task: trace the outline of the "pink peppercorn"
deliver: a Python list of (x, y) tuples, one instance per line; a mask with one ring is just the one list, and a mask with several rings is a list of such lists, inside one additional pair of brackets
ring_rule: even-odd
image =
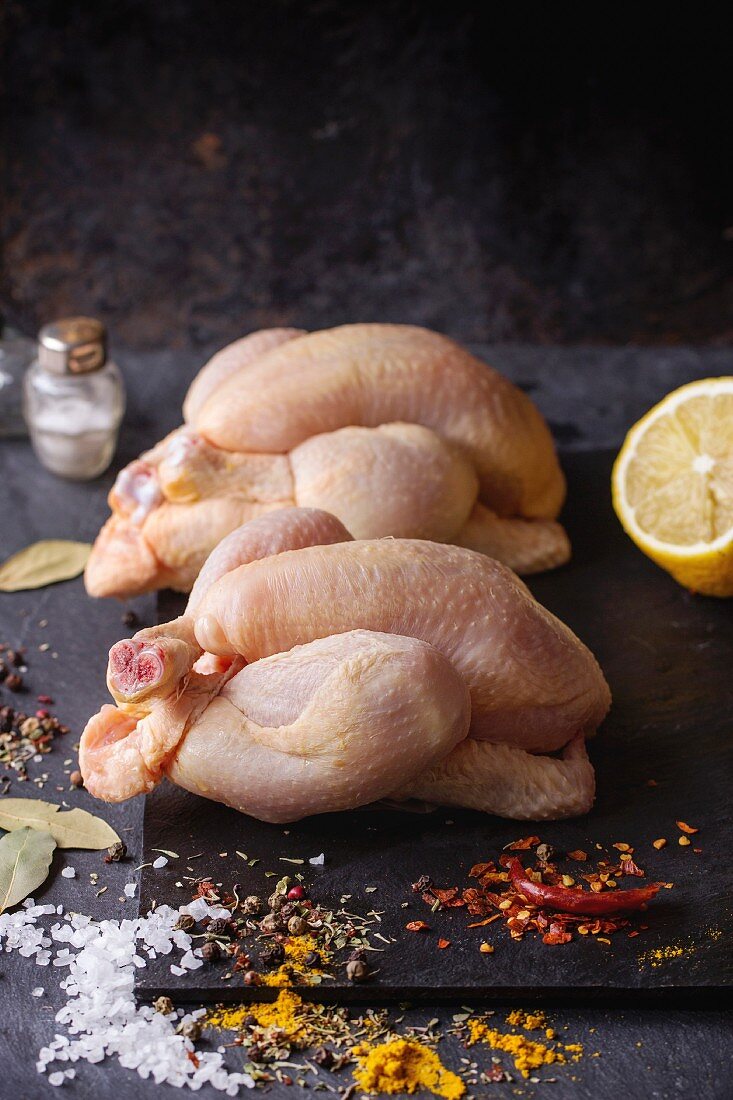
[(301, 901), (305, 896), (305, 889), (300, 885), (295, 885), (288, 890), (287, 896), (288, 900), (295, 901)]
[(49, 705), (53, 704), (53, 698), (48, 695), (41, 694), (37, 696), (37, 701), (42, 704)]
[(39, 719), (44, 719), (49, 717), (49, 713), (48, 710), (42, 708), (35, 711), (35, 717)]

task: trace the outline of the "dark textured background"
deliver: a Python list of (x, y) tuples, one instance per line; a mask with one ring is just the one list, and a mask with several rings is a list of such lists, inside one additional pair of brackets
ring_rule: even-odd
[(190, 346), (207, 350), (262, 324), (294, 322), (312, 328), (348, 320), (413, 320), (473, 341), (730, 343), (733, 336), (733, 175), (730, 156), (731, 110), (727, 37), (706, 11), (683, 19), (672, 12), (518, 4), (509, 14), (492, 4), (311, 0), (119, 0), (91, 5), (70, 0), (7, 0), (5, 23), (6, 150), (3, 271), (0, 298), (11, 318), (31, 331), (44, 319), (71, 311), (88, 311), (107, 319), (119, 343), (141, 349)]

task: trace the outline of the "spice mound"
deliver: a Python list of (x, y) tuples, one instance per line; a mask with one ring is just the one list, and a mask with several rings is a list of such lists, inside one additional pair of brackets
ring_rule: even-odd
[(412, 1094), (420, 1090), (426, 1090), (446, 1100), (457, 1100), (465, 1094), (466, 1086), (458, 1075), (445, 1068), (435, 1052), (414, 1039), (395, 1038), (374, 1046), (365, 1043), (355, 1047), (352, 1053), (357, 1057), (359, 1065), (354, 1071), (354, 1078), (359, 1087), (369, 1094)]

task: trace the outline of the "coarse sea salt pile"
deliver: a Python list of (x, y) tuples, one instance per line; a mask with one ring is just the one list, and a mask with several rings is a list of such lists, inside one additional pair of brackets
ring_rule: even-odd
[[(48, 1083), (57, 1087), (77, 1075), (71, 1064), (81, 1061), (96, 1063), (107, 1057), (116, 1058), (123, 1067), (135, 1070), (141, 1077), (197, 1091), (205, 1084), (234, 1097), (241, 1087), (254, 1088), (254, 1081), (248, 1074), (228, 1071), (221, 1052), (195, 1051), (193, 1042), (176, 1031), (177, 1026), (205, 1015), (203, 1009), (184, 1015), (181, 1011), (165, 1016), (146, 1005), (137, 1005), (134, 995), (134, 972), (156, 957), (181, 952), (179, 964), (171, 963), (171, 972), (179, 975), (201, 966), (200, 949), (192, 950), (191, 936), (174, 926), (181, 915), (188, 914), (195, 918), (228, 916), (230, 911), (198, 899), (177, 909), (163, 904), (143, 918), (97, 921), (88, 916), (65, 912), (62, 906), (37, 905), (29, 898), (17, 912), (0, 914), (0, 943), (6, 952), (18, 951), (20, 955), (34, 959), (37, 965), (63, 969), (66, 975), (60, 983), (67, 1001), (55, 1018), (64, 1030), (39, 1052), (37, 1064), (38, 1073), (48, 1073)], [(48, 930), (38, 923), (40, 918), (56, 917)]]

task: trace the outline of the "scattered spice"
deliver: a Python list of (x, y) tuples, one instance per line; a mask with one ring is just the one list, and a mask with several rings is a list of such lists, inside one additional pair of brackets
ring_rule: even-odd
[(557, 1063), (565, 1064), (569, 1061), (578, 1061), (583, 1054), (582, 1044), (559, 1044), (552, 1046), (526, 1037), (517, 1033), (508, 1034), (490, 1026), (485, 1020), (480, 1018), (468, 1020), (469, 1046), (479, 1042), (488, 1044), (492, 1049), (504, 1051), (512, 1057), (516, 1069), (525, 1078), (529, 1078), (532, 1073), (541, 1067)]
[[(468, 922), (468, 928), (480, 928), (501, 920), (513, 940), (521, 940), (528, 931), (538, 933), (547, 946), (570, 944), (576, 935), (597, 937), (600, 942), (608, 942), (606, 937), (630, 926), (628, 915), (645, 908), (661, 887), (672, 888), (673, 883), (653, 883), (636, 890), (618, 889), (619, 881), (627, 876), (643, 877), (645, 872), (633, 859), (633, 847), (624, 841), (612, 845), (619, 853), (617, 861), (599, 857), (594, 869), (589, 864), (588, 853), (580, 849), (567, 853), (566, 858), (585, 865), (573, 876), (558, 868), (553, 848), (533, 836), (520, 839), (506, 846), (499, 859), (475, 863), (468, 876), (478, 881), (477, 886), (440, 888), (426, 875), (412, 885), (420, 890), (423, 902), (434, 912), (447, 908), (463, 907), (474, 920)], [(535, 848), (536, 866), (525, 870), (519, 858), (511, 853)], [(408, 930), (419, 931), (426, 922), (412, 922), (407, 925)], [(489, 953), (482, 943), (480, 949), (485, 955)], [(590, 889), (584, 888), (581, 879)]]
[(699, 830), (697, 827), (693, 827), (683, 821), (679, 820), (675, 822), (677, 826), (683, 833), (687, 834), (692, 835), (696, 834)]
[(653, 847), (658, 850), (659, 850), (666, 846), (667, 842), (666, 838), (660, 838), (653, 841)]
[(358, 1068), (354, 1070), (354, 1080), (363, 1091), (370, 1095), (389, 1094), (412, 1094), (420, 1090), (426, 1090), (445, 1100), (457, 1100), (465, 1094), (466, 1086), (459, 1076), (445, 1067), (436, 1052), (414, 1039), (396, 1038), (376, 1045), (364, 1043), (354, 1048), (353, 1053), (358, 1060)]
[[(45, 708), (54, 701), (48, 694), (38, 694), (37, 701), (45, 705), (31, 714), (10, 705), (0, 706), (0, 762), (8, 770), (14, 771), (18, 780), (27, 781), (30, 777), (26, 767), (30, 761), (38, 762), (40, 758), (50, 752), (55, 737), (69, 732), (67, 728)], [(0, 642), (0, 685), (16, 694), (27, 690), (24, 678), (27, 672), (27, 655), (24, 647), (13, 649)], [(45, 773), (33, 780), (41, 788), (48, 777)]]
[(692, 843), (687, 835), (681, 834), (678, 839), (678, 844), (681, 846), (688, 846)]

